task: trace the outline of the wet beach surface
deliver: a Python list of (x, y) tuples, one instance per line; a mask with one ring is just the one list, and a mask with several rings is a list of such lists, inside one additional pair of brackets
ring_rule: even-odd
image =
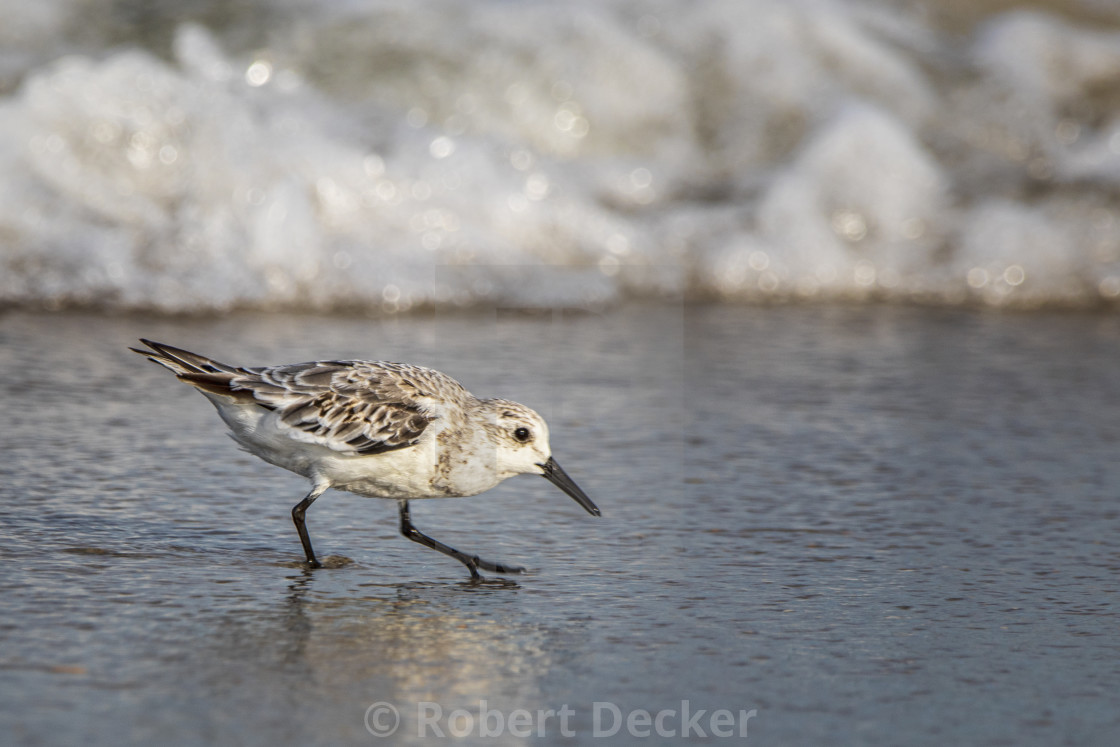
[[(468, 742), (570, 744), (557, 718), (540, 719), (537, 711), (571, 709), (566, 728), (585, 743), (638, 709), (665, 714), (660, 727), (621, 724), (613, 742), (652, 743), (681, 739), (683, 708), (706, 711), (686, 737), (720, 744), (709, 714), (725, 708), (751, 744), (1115, 744), (1120, 737), (1120, 630), (1117, 597), (1120, 560), (1119, 318), (1092, 314), (1007, 314), (901, 308), (629, 306), (603, 314), (442, 313), (390, 319), (243, 314), (204, 320), (10, 313), (0, 317), (0, 369), (4, 371), (0, 527), (0, 732), (10, 744), (371, 744), (382, 717), (367, 710), (377, 702), (396, 707), (400, 721), (391, 743), (427, 743), (420, 716), (447, 732), (469, 731)], [(479, 396), (504, 396), (534, 406), (549, 420), (555, 457), (604, 510), (596, 520), (544, 480), (522, 476), (476, 498), (414, 502), (418, 528), (455, 547), (531, 568), (531, 574), (471, 586), (461, 565), (398, 536), (395, 504), (329, 491), (307, 514), (311, 536), (328, 567), (306, 571), (289, 511), (306, 491), (304, 480), (237, 451), (208, 402), (126, 348), (141, 335), (244, 365), (349, 357), (403, 360), (443, 369)], [(480, 712), (530, 711), (532, 725), (485, 737)]]

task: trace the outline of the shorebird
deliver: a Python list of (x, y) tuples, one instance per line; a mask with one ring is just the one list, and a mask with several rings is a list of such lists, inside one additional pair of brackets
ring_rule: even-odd
[(593, 515), (601, 515), (597, 507), (551, 456), (548, 427), (540, 415), (524, 405), (502, 399), (478, 399), (451, 377), (429, 368), (401, 363), (349, 360), (332, 360), (263, 367), (234, 367), (170, 345), (140, 339), (149, 349), (129, 348), (168, 369), (209, 399), (229, 428), (231, 436), (245, 450), (270, 463), (309, 478), (312, 489), (290, 511), (310, 567), (319, 567), (306, 526), (305, 512), (329, 488), (398, 502), (401, 535), (464, 563), (474, 580), (480, 579), (479, 569), (499, 573), (523, 573), (523, 567), (489, 562), (450, 547), (420, 532), (411, 522), (410, 499), (474, 496), (517, 474), (541, 474)]

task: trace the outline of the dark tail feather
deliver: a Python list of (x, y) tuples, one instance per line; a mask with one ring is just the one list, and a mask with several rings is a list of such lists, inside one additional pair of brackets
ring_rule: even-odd
[(178, 375), (189, 374), (220, 373), (237, 373), (241, 371), (237, 368), (179, 348), (141, 338), (141, 342), (148, 346), (150, 350), (130, 348), (134, 352), (143, 355), (173, 371)]
[(249, 373), (244, 369), (236, 368), (179, 348), (145, 339), (140, 340), (151, 349), (129, 348), (134, 352), (145, 356), (150, 360), (174, 372), (178, 378), (206, 393), (210, 393), (244, 402), (255, 402), (252, 390), (234, 387), (233, 380), (236, 376)]
[(194, 386), (201, 391), (215, 394), (243, 402), (261, 404), (255, 400), (252, 390), (233, 387), (232, 381), (235, 375), (223, 372), (221, 373), (186, 373), (178, 374), (178, 378)]

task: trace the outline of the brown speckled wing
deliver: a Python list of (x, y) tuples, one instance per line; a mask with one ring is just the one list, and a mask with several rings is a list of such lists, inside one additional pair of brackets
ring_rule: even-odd
[(280, 412), (280, 423), (304, 434), (302, 438), (343, 453), (376, 454), (414, 445), (432, 420), (439, 416), (437, 400), (460, 399), (468, 395), (455, 381), (432, 370), (404, 364), (355, 361), (319, 361), (309, 363), (247, 369), (245, 374), (230, 376), (229, 387), (235, 392), (250, 392), (257, 403)]

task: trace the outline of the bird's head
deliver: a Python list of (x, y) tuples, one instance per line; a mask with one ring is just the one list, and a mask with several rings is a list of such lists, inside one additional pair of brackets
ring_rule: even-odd
[(551, 452), (548, 426), (540, 415), (526, 406), (506, 400), (495, 399), (485, 402), (493, 409), (492, 436), (496, 443), (496, 459), (499, 472), (504, 477), (519, 474), (532, 474), (541, 475), (557, 486), (593, 515), (600, 516), (600, 511), (591, 500), (561, 468), (553, 458)]

